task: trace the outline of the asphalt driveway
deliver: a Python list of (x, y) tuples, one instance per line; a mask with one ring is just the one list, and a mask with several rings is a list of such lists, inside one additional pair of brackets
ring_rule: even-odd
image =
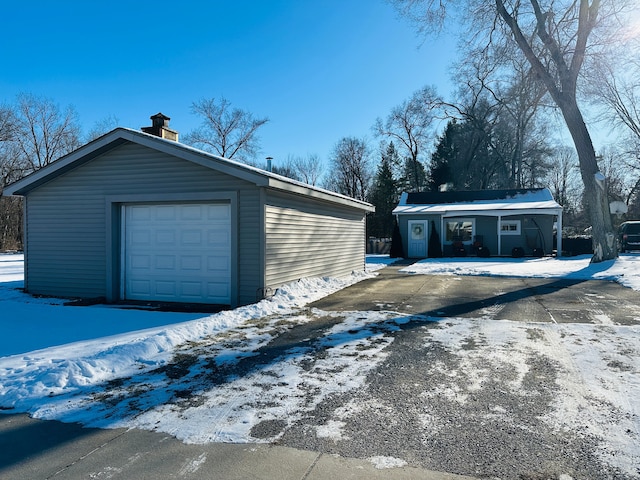
[(494, 320), (519, 320), (528, 322), (579, 323), (634, 325), (640, 324), (640, 293), (610, 281), (468, 276), (442, 275), (409, 275), (398, 272), (406, 265), (391, 265), (381, 270), (378, 276), (361, 282), (315, 302), (310, 306), (329, 311), (355, 311), (388, 310), (409, 314), (442, 317), (483, 318)]
[[(636, 374), (640, 371), (640, 294), (608, 281), (409, 275), (398, 272), (401, 266), (385, 267), (376, 278), (363, 281), (303, 308), (293, 315), (264, 317), (176, 350), (175, 358), (168, 365), (108, 385), (104, 391), (92, 392), (93, 408), (107, 416), (124, 413), (139, 422), (151, 410), (205, 424), (208, 433), (234, 421), (237, 411), (258, 419), (251, 428), (251, 439), (263, 445), (182, 444), (157, 428), (155, 433), (139, 429), (106, 431), (69, 428), (56, 422), (35, 423), (20, 416), (2, 418), (0, 474), (4, 478), (455, 478), (459, 475), (482, 479), (576, 480), (640, 479), (640, 444)], [(260, 336), (271, 340), (223, 365), (218, 360)], [(371, 460), (396, 467), (382, 471), (371, 467)], [(152, 415), (148, 430), (155, 430), (163, 414)], [(330, 389), (336, 380), (358, 386)], [(46, 431), (46, 445), (31, 440)], [(295, 385), (282, 371), (294, 371)]]

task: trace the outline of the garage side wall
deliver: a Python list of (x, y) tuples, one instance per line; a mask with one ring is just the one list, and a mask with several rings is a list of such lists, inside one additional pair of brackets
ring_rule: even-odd
[(125, 144), (39, 187), (28, 194), (26, 200), (27, 228), (26, 232), (27, 262), (27, 290), (31, 293), (67, 297), (104, 297), (107, 293), (107, 270), (117, 266), (119, 255), (118, 219), (115, 215), (109, 222), (109, 212), (117, 208), (109, 206), (109, 198), (128, 198), (132, 195), (143, 196), (149, 201), (166, 201), (170, 197), (173, 201), (215, 198), (211, 192), (232, 192), (238, 203), (237, 221), (238, 255), (242, 259), (242, 269), (236, 264), (235, 268), (239, 271), (236, 286), (239, 304), (255, 301), (255, 292), (260, 286), (261, 267), (254, 261), (260, 248), (260, 241), (255, 232), (260, 230), (260, 191), (254, 184), (136, 144)]
[(356, 271), (364, 271), (366, 250), (365, 239), (365, 216), (363, 211), (305, 199), (294, 195), (288, 196), (269, 192), (266, 199), (265, 213), (265, 285), (269, 288), (274, 289), (283, 284), (303, 277), (344, 276)]

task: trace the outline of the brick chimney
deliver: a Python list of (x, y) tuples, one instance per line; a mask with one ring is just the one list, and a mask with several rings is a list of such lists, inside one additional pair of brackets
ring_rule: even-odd
[(167, 116), (161, 113), (158, 113), (149, 117), (152, 121), (152, 125), (148, 127), (142, 127), (141, 130), (146, 133), (163, 138), (174, 141), (178, 142), (178, 132), (169, 128), (169, 123), (170, 117)]

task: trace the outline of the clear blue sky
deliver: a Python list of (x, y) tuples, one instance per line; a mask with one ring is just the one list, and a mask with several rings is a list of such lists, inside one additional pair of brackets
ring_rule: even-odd
[(136, 128), (150, 124), (149, 116), (160, 111), (171, 117), (171, 127), (184, 134), (194, 128), (200, 120), (190, 112), (190, 104), (197, 99), (223, 96), (234, 105), (271, 119), (260, 131), (262, 157), (273, 156), (277, 164), (289, 155), (317, 154), (325, 161), (335, 143), (344, 136), (368, 137), (376, 145), (370, 128), (377, 117), (383, 117), (420, 87), (433, 83), (443, 95), (450, 91), (448, 70), (455, 51), (455, 41), (449, 38), (421, 40), (407, 21), (399, 17), (385, 0), (257, 0), (107, 1), (63, 0), (57, 1), (9, 1), (2, 7), (0, 102), (13, 102), (17, 93), (25, 92), (48, 97), (63, 107), (73, 105), (78, 113), (85, 132), (107, 116), (117, 116), (120, 126)]

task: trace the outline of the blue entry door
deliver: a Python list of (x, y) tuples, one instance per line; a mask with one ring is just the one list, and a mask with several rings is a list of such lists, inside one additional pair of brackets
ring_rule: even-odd
[(408, 223), (408, 258), (427, 258), (427, 253), (428, 223), (424, 220), (410, 220)]

